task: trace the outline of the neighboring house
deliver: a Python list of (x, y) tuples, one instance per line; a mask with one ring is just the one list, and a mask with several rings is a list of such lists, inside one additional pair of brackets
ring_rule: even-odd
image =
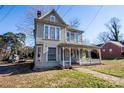
[(124, 50), (124, 46), (123, 42), (109, 41), (101, 45), (101, 53), (102, 59), (112, 59), (119, 58), (123, 57)]
[(66, 66), (70, 66), (73, 64), (80, 63), (82, 62), (83, 54), (83, 49), (84, 47), (89, 49), (95, 48), (99, 49), (98, 47), (94, 46), (92, 46), (82, 45), (82, 37), (83, 31), (74, 28), (67, 25), (57, 13), (55, 10), (53, 10), (49, 12), (43, 15), (42, 15), (40, 11), (37, 12), (37, 18), (35, 18), (35, 27), (34, 31), (35, 43), (35, 55), (34, 62), (35, 68), (47, 68), (51, 67), (60, 66), (64, 67)]

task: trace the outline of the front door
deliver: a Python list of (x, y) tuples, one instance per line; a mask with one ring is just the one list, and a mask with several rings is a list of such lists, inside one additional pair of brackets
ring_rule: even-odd
[(42, 60), (42, 55), (43, 51), (42, 46), (37, 46), (37, 59), (36, 57), (37, 62), (42, 62), (43, 58)]

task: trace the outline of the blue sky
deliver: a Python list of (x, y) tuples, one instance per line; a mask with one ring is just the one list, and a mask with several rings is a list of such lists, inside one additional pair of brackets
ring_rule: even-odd
[[(84, 37), (85, 38), (89, 39), (91, 43), (98, 43), (97, 37), (99, 33), (104, 31), (108, 31), (108, 29), (106, 29), (105, 25), (112, 17), (116, 17), (120, 19), (121, 21), (121, 25), (122, 25), (121, 29), (121, 33), (123, 33), (124, 35), (124, 14), (123, 9), (124, 11), (124, 6), (103, 6), (95, 19), (89, 27), (87, 30), (86, 28), (96, 14), (96, 13), (100, 7), (100, 6), (91, 5), (87, 6), (83, 5), (81, 6), (73, 6), (63, 18), (66, 23), (69, 23), (70, 20), (74, 18), (76, 18), (80, 19), (80, 23), (79, 29), (84, 30), (85, 30)], [(24, 20), (27, 9), (28, 10), (32, 7), (30, 6), (14, 6), (14, 7), (11, 11), (7, 16), (5, 16), (7, 13), (13, 6), (5, 6), (1, 9), (0, 10), (0, 34), (2, 34), (10, 31), (16, 33), (21, 32), (17, 30), (16, 25), (23, 20)], [(63, 16), (66, 12), (71, 6), (60, 6), (57, 11), (60, 15), (61, 16)], [(27, 41), (27, 45), (31, 44), (30, 43), (28, 39)], [(59, 6), (53, 6), (56, 8)]]

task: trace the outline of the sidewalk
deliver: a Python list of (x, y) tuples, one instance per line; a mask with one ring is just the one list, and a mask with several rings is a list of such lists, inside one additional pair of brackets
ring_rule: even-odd
[(77, 68), (73, 68), (73, 69), (84, 73), (88, 73), (94, 75), (96, 77), (101, 78), (110, 82), (117, 85), (121, 85), (124, 86), (124, 79), (122, 78), (117, 77), (105, 74), (91, 70), (84, 68), (81, 67)]

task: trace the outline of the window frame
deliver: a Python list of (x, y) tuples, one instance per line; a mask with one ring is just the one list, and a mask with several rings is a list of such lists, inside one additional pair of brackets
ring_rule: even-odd
[[(71, 36), (71, 32), (67, 31), (66, 34), (66, 41), (69, 42), (71, 41), (70, 40), (72, 39), (70, 38)], [(67, 38), (67, 33), (69, 33), (69, 37), (68, 36)], [(68, 41), (68, 37), (69, 39), (69, 41)]]
[(113, 51), (111, 47), (109, 50), (109, 52), (112, 52)]
[(105, 52), (105, 49), (102, 49), (102, 52)]
[[(56, 19), (54, 15), (51, 15), (50, 18), (50, 22), (55, 22)], [(53, 21), (52, 19), (53, 17)]]
[[(48, 40), (61, 40), (61, 27), (57, 26), (48, 25), (44, 24), (44, 30), (43, 34), (44, 32), (44, 36), (43, 36), (45, 40), (50, 39)], [(50, 28), (53, 27), (55, 28), (55, 38), (53, 39), (50, 37)], [(45, 38), (45, 27), (48, 26), (48, 38)], [(58, 36), (59, 34), (59, 39), (57, 39), (57, 29), (59, 29), (59, 33)]]
[(78, 34), (79, 36), (78, 32), (74, 32), (74, 42), (77, 43), (78, 43)]
[[(47, 60), (45, 61), (49, 62), (52, 62), (57, 61), (57, 52), (57, 47), (47, 47), (47, 57), (46, 55)], [(49, 48), (55, 48), (56, 49), (55, 53), (56, 53), (55, 57), (56, 59), (54, 60), (49, 60), (48, 56), (49, 58), (48, 54), (49, 56)]]

